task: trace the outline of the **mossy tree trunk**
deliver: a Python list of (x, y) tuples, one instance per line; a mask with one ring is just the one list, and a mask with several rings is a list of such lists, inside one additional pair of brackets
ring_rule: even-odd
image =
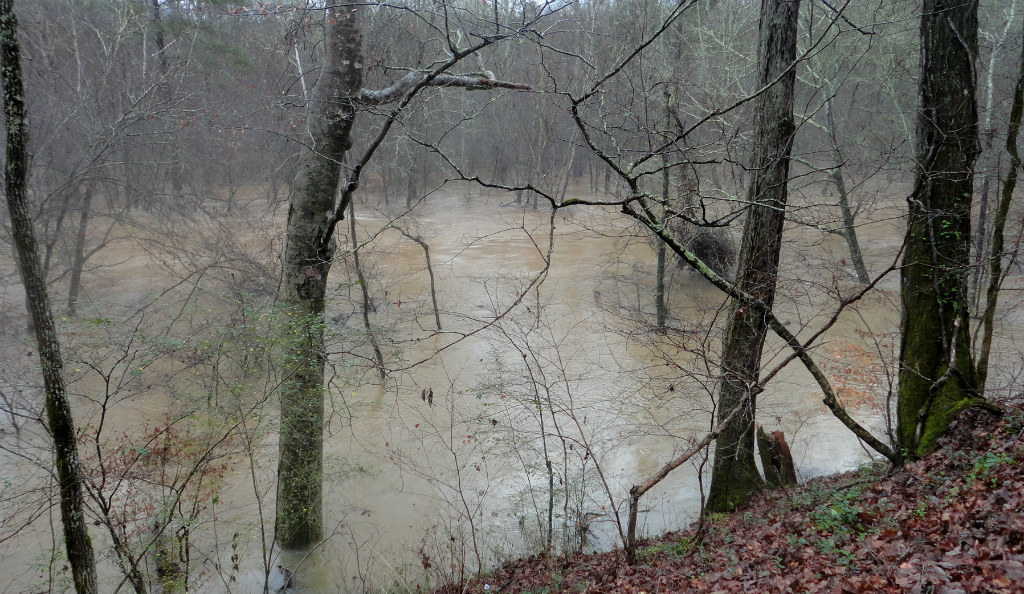
[(342, 161), (351, 144), (350, 135), (357, 108), (356, 97), (361, 87), (362, 37), (359, 9), (353, 5), (327, 9), (328, 24), (326, 62), (311, 101), (308, 136), (302, 153), (288, 214), (284, 270), (285, 280), (281, 304), (286, 322), (283, 326), (285, 375), (281, 388), (281, 409), (276, 527), (276, 540), (283, 549), (299, 549), (307, 547), (322, 539), (322, 502), (325, 346), (324, 341), (324, 312), (327, 281), (335, 248), (331, 219), (333, 215)]
[(923, 56), (920, 86), (921, 103), (917, 124), (917, 155), (918, 169), (910, 202), (906, 244), (901, 272), (902, 313), (898, 403), (898, 440), (906, 456), (917, 457), (934, 448), (937, 438), (947, 430), (957, 413), (978, 399), (976, 370), (970, 347), (968, 283), (973, 166), (978, 153), (977, 131), (978, 123), (974, 66), (978, 51), (977, 0), (925, 0), (920, 28)]
[[(793, 112), (797, 26), (799, 0), (763, 0), (759, 28), (759, 87), (771, 86), (754, 101), (755, 121), (751, 184), (748, 193), (750, 205), (745, 223), (735, 287), (759, 299), (769, 308), (773, 305), (786, 204), (790, 155), (795, 128)], [(730, 511), (745, 503), (751, 493), (764, 485), (754, 460), (754, 418), (761, 354), (767, 331), (767, 322), (764, 313), (732, 298), (723, 344), (722, 369), (718, 407), (719, 422), (723, 422), (737, 406), (745, 410), (722, 428), (716, 440), (715, 457), (707, 511)]]
[(35, 332), (45, 390), (45, 408), (48, 426), (52, 441), (60, 498), (60, 507), (66, 551), (76, 592), (80, 594), (91, 594), (98, 591), (93, 548), (84, 515), (82, 475), (73, 417), (63, 375), (63, 362), (34, 230), (28, 211), (28, 134), (16, 17), (13, 11), (13, 0), (0, 0), (0, 76), (2, 80), (4, 112), (7, 136), (5, 174), (5, 187), (13, 239), (17, 249), (19, 267), (26, 293), (26, 299)]
[[(480, 40), (476, 45), (453, 53), (450, 59), (431, 71), (413, 70), (386, 89), (374, 90), (363, 89), (362, 3), (329, 5), (326, 9), (326, 59), (310, 102), (308, 124), (288, 211), (283, 289), (280, 299), (284, 378), (280, 386), (281, 409), (276, 526), (276, 541), (283, 549), (305, 549), (323, 539), (322, 512), (323, 442), (326, 352), (324, 341), (324, 316), (327, 281), (336, 246), (335, 231), (359, 186), (359, 175), (388, 134), (399, 113), (424, 86), (435, 86), (483, 89), (500, 88), (526, 90), (530, 87), (498, 80), (484, 74), (455, 75), (444, 72), (478, 50), (496, 41), (497, 37)], [(354, 120), (361, 105), (380, 105), (399, 102), (360, 159), (354, 159), (339, 199), (337, 196), (343, 161), (352, 144), (351, 133)], [(379, 366), (383, 375), (383, 358), (378, 354)]]

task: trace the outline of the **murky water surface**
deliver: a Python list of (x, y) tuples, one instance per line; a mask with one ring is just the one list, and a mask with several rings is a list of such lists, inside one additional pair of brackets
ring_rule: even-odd
[[(497, 198), (451, 191), (429, 197), (399, 224), (429, 245), (442, 328), (436, 332), (423, 249), (395, 230), (382, 230), (390, 219), (386, 213), (366, 211), (357, 216), (360, 241), (374, 239), (362, 258), (375, 298), (370, 320), (392, 371), (384, 388), (371, 383), (362, 320), (350, 298), (359, 296), (346, 260), (331, 272), (339, 291), (329, 307), (332, 361), (325, 481), (327, 541), (308, 554), (279, 553), (271, 547), (275, 446), (271, 405), (253, 432), (252, 457), (232, 455), (191, 531), (196, 591), (274, 592), (293, 573), (291, 585), (301, 592), (363, 591), (437, 583), (542, 545), (550, 521), (556, 545), (604, 549), (617, 546), (627, 490), (700, 438), (710, 425), (723, 297), (715, 288), (691, 272), (671, 267), (669, 297), (673, 332), (652, 333), (655, 258), (651, 244), (633, 223), (609, 209), (575, 210), (557, 213), (520, 209)], [(879, 291), (847, 310), (816, 349), (864, 422), (879, 434), (885, 430), (881, 412), (898, 316), (895, 273), (880, 283)], [(802, 479), (852, 467), (868, 458), (864, 448), (828, 414), (809, 375), (792, 362), (777, 372), (759, 399), (759, 423), (786, 432)], [(801, 227), (788, 230), (778, 309), (791, 328), (807, 337), (828, 320), (837, 295), (855, 291), (843, 242)], [(0, 503), (7, 522), (0, 548), (0, 591), (15, 592), (45, 582), (56, 509), (42, 511), (15, 498)], [(676, 471), (643, 499), (642, 530), (652, 533), (685, 526), (700, 506), (700, 459)], [(129, 303), (166, 289), (149, 258), (125, 244), (123, 252), (102, 255), (114, 266), (95, 272), (88, 289), (103, 301)], [(175, 396), (170, 383), (133, 387), (130, 396), (110, 405), (107, 422), (119, 430), (156, 422)], [(859, 230), (873, 274), (885, 269), (897, 257), (901, 209), (894, 205), (876, 210)], [(19, 441), (6, 426), (0, 464), (5, 482), (46, 484), (46, 473), (17, 455), (22, 448), (38, 448), (45, 440), (27, 431)], [(1004, 368), (1021, 359), (1011, 346), (1021, 322), (1009, 307), (1002, 329)], [(770, 338), (764, 359), (768, 371), (785, 362), (788, 352)], [(107, 581), (118, 581), (106, 539), (96, 528)], [(18, 288), (9, 277), (1, 290), (5, 309), (20, 306)], [(31, 364), (31, 357), (7, 350), (4, 365)], [(169, 363), (163, 377), (181, 378)], [(10, 537), (18, 520), (27, 526)]]

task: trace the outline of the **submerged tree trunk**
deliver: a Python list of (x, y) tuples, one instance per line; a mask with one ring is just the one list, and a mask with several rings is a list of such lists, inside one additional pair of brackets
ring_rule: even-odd
[(67, 308), (69, 317), (76, 315), (81, 286), (81, 277), (86, 259), (85, 249), (89, 217), (93, 194), (93, 184), (90, 182), (81, 194), (80, 214), (73, 257), (73, 263), (69, 283)]
[[(151, 0), (152, 23), (156, 53), (159, 79), (157, 85), (159, 99), (169, 107), (171, 103), (170, 75), (164, 34), (165, 26), (162, 14), (161, 0)], [(180, 196), (183, 188), (183, 178), (185, 174), (181, 161), (181, 153), (178, 149), (178, 142), (176, 138), (171, 140), (169, 147), (169, 154), (170, 160), (169, 173), (174, 194)]]
[(369, 318), (370, 311), (373, 307), (369, 293), (368, 283), (362, 271), (359, 258), (359, 246), (356, 233), (354, 202), (349, 202), (349, 218), (353, 260), (353, 265), (361, 291), (362, 301), (362, 317), (366, 334), (374, 353), (375, 364), (382, 387), (386, 379), (385, 365), (382, 352), (375, 334), (372, 329)]
[(0, 75), (2, 79), (7, 137), (5, 176), (5, 186), (13, 239), (17, 247), (19, 266), (35, 331), (45, 389), (45, 409), (53, 446), (60, 496), (60, 506), (66, 551), (76, 592), (80, 594), (97, 593), (97, 584), (94, 554), (84, 515), (82, 477), (73, 418), (63, 376), (63, 362), (44, 277), (41, 268), (36, 238), (27, 207), (28, 151), (27, 121), (20, 61), (20, 50), (17, 38), (17, 20), (13, 11), (13, 0), (0, 0)]
[[(752, 179), (748, 194), (751, 205), (746, 218), (735, 287), (757, 298), (770, 310), (774, 300), (782, 233), (785, 214), (790, 155), (795, 127), (793, 113), (798, 0), (763, 0), (760, 21), (758, 87), (777, 82), (756, 99)], [(767, 331), (765, 314), (732, 298), (723, 344), (721, 388), (717, 409), (721, 423), (736, 406), (746, 405), (744, 412), (720, 429), (716, 444), (711, 486), (706, 507), (708, 511), (730, 511), (745, 503), (751, 493), (764, 485), (754, 460), (754, 418), (761, 353)]]
[(281, 386), (281, 409), (276, 527), (276, 540), (283, 549), (299, 549), (307, 547), (322, 539), (322, 481), (325, 348), (324, 343), (324, 313), (327, 279), (335, 249), (335, 241), (328, 221), (333, 212), (343, 156), (351, 145), (350, 135), (356, 111), (355, 97), (361, 88), (361, 68), (362, 37), (359, 8), (346, 6), (327, 10), (328, 24), (326, 62), (310, 105), (310, 132), (305, 142), (288, 213), (282, 308), (287, 320), (284, 339), (286, 377)]
[(934, 449), (937, 438), (947, 430), (957, 413), (978, 400), (977, 377), (970, 346), (968, 285), (971, 199), (973, 188), (973, 165), (978, 153), (977, 130), (978, 124), (974, 67), (978, 49), (977, 0), (925, 0), (920, 29), (923, 50), (922, 75), (920, 85), (921, 105), (918, 117), (917, 173), (910, 205), (906, 245), (901, 276), (902, 313), (898, 403), (898, 438), (902, 449), (913, 458)]
[(442, 329), (436, 290), (435, 276), (432, 267), (429, 250), (429, 244), (420, 236), (407, 231), (396, 225), (395, 228), (405, 237), (409, 239), (421, 247), (424, 252), (425, 261), (430, 283), (430, 293), (436, 328), (440, 332)]
[(843, 157), (839, 145), (837, 128), (834, 116), (834, 97), (830, 93), (826, 101), (826, 118), (832, 151), (833, 162), (832, 177), (839, 196), (839, 205), (843, 220), (843, 228), (842, 235), (846, 241), (850, 250), (851, 260), (859, 283), (866, 285), (871, 281), (866, 267), (856, 231), (855, 216), (850, 204), (843, 174)]

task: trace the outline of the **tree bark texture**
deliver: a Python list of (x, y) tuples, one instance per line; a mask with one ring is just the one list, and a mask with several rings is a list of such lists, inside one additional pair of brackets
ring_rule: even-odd
[(326, 61), (311, 102), (307, 143), (302, 152), (287, 221), (287, 244), (284, 267), (285, 285), (282, 300), (286, 377), (281, 386), (281, 415), (279, 441), (278, 493), (276, 519), (276, 540), (283, 549), (303, 549), (323, 538), (322, 523), (323, 426), (325, 353), (324, 342), (324, 311), (327, 280), (336, 244), (328, 221), (335, 211), (335, 199), (343, 157), (351, 145), (350, 135), (357, 107), (355, 99), (361, 87), (362, 35), (358, 6), (350, 5), (327, 9), (328, 23)]
[(19, 266), (35, 331), (45, 389), (45, 408), (53, 445), (60, 496), (60, 508), (67, 555), (76, 592), (83, 594), (98, 592), (93, 549), (84, 515), (82, 475), (72, 411), (66, 391), (60, 347), (41, 264), (33, 224), (28, 212), (27, 188), (28, 176), (28, 134), (16, 17), (13, 11), (13, 0), (0, 0), (0, 76), (3, 85), (4, 111), (7, 136), (5, 175), (5, 186), (13, 239), (17, 247)]
[[(755, 121), (751, 184), (748, 193), (750, 205), (745, 223), (735, 287), (757, 298), (770, 310), (774, 301), (787, 194), (790, 155), (795, 127), (793, 113), (797, 27), (799, 0), (763, 0), (759, 30), (759, 88), (772, 84), (755, 102)], [(750, 494), (764, 485), (754, 460), (754, 417), (761, 353), (767, 331), (767, 319), (761, 311), (732, 298), (723, 344), (722, 367), (718, 412), (720, 423), (737, 406), (746, 403), (746, 410), (722, 428), (717, 440), (707, 511), (730, 512), (746, 502)]]
[(905, 454), (915, 458), (933, 449), (937, 438), (947, 430), (957, 413), (978, 400), (976, 371), (970, 347), (968, 283), (973, 166), (979, 152), (977, 138), (978, 121), (974, 66), (978, 51), (977, 0), (925, 0), (920, 29), (923, 56), (920, 86), (921, 104), (917, 122), (917, 170), (913, 194), (910, 199), (907, 239), (901, 276), (902, 313), (898, 403), (898, 439)]
[[(664, 330), (666, 326), (668, 310), (666, 296), (666, 247), (665, 242), (658, 240), (656, 251), (656, 276), (655, 295), (656, 317), (656, 327), (660, 330)], [(670, 185), (670, 173), (667, 154), (662, 154), (662, 197), (663, 205), (667, 205), (669, 201)]]

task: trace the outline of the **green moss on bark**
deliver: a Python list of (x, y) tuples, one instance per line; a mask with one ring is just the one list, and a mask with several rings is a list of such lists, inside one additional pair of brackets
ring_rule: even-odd
[(968, 283), (973, 165), (978, 152), (974, 64), (978, 49), (977, 1), (925, 0), (920, 27), (923, 52), (921, 87), (922, 103), (917, 124), (919, 165), (910, 202), (907, 239), (901, 276), (902, 323), (897, 417), (899, 446), (909, 458), (917, 457), (929, 452), (960, 411), (979, 400), (977, 375), (970, 345)]

